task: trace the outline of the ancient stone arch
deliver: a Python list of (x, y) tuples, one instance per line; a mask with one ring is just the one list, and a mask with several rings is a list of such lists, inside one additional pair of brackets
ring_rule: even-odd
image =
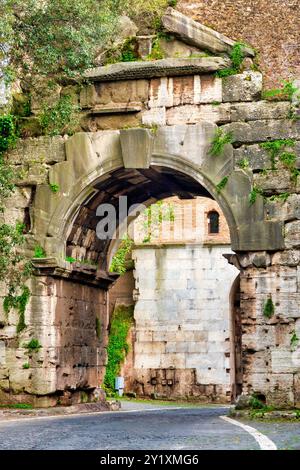
[[(127, 195), (131, 202), (150, 204), (156, 200), (176, 194), (183, 198), (205, 195), (212, 197), (219, 203), (229, 224), (234, 255), (230, 255), (228, 260), (240, 269), (243, 364), (243, 393), (265, 395), (268, 403), (292, 406), (299, 405), (300, 369), (298, 352), (290, 343), (294, 332), (300, 335), (299, 312), (300, 301), (299, 268), (299, 184), (291, 177), (290, 170), (280, 163), (270, 176), (270, 156), (259, 144), (277, 139), (294, 139), (295, 151), (299, 152), (300, 129), (299, 121), (289, 119), (292, 104), (288, 101), (272, 103), (261, 100), (262, 80), (261, 74), (246, 67), (246, 71), (221, 79), (215, 73), (229, 66), (228, 54), (234, 45), (233, 41), (171, 11), (164, 21), (165, 27), (179, 38), (188, 52), (184, 58), (170, 57), (156, 61), (114, 64), (89, 71), (90, 83), (76, 97), (84, 110), (81, 130), (71, 137), (38, 137), (22, 141), (10, 156), (13, 163), (26, 166), (27, 175), (20, 183), (14, 207), (28, 219), (27, 253), (31, 258), (38, 243), (46, 252), (45, 259), (33, 259), (35, 274), (30, 281), (32, 294), (26, 313), (27, 329), (17, 337), (15, 330), (17, 314), (2, 326), (0, 341), (0, 393), (5, 399), (33, 401), (40, 404), (74, 401), (79, 401), (82, 393), (92, 394), (102, 381), (105, 369), (108, 319), (107, 290), (116, 278), (106, 270), (110, 243), (97, 240), (95, 229), (97, 223), (96, 208), (103, 202), (110, 202), (117, 208), (119, 195)], [(219, 155), (211, 155), (210, 149), (217, 127), (234, 134), (234, 145), (227, 144)], [(29, 354), (24, 345), (31, 337), (37, 337), (43, 347), (30, 357), (31, 369), (22, 368)], [(210, 49), (214, 56), (191, 58), (191, 48)], [(275, 312), (271, 319), (264, 316), (264, 305), (269, 298), (273, 302)], [(72, 263), (65, 258), (75, 252), (90, 263)], [(100, 318), (102, 326), (101, 340), (95, 336), (95, 317)], [(257, 196), (249, 203), (249, 194), (257, 186), (266, 197)], [(252, 57), (254, 51), (245, 47), (245, 54)], [(238, 165), (241, 159), (247, 159), (247, 165)], [(50, 185), (56, 185), (60, 191), (53, 192)], [(225, 183), (221, 189), (218, 184), (225, 179)]]
[[(33, 207), (34, 231), (40, 238), (44, 238), (44, 243), (47, 253), (57, 256), (59, 246), (64, 257), (67, 234), (75, 220), (79, 208), (95, 195), (101, 188), (101, 182), (114, 177), (114, 172), (120, 169), (142, 171), (147, 175), (147, 170), (158, 167), (165, 168), (184, 174), (198, 182), (220, 205), (226, 216), (230, 229), (233, 249), (237, 251), (258, 250), (276, 250), (283, 247), (282, 225), (279, 220), (270, 220), (265, 217), (262, 199), (258, 199), (255, 204), (249, 205), (249, 196), (252, 185), (252, 175), (250, 171), (234, 168), (233, 147), (227, 144), (221, 156), (212, 157), (209, 152), (212, 139), (217, 126), (209, 122), (204, 121), (195, 125), (160, 127), (154, 135), (149, 129), (131, 129), (119, 131), (105, 131), (92, 134), (85, 133), (77, 134), (69, 139), (66, 144), (67, 161), (55, 165), (50, 171), (49, 178), (51, 183), (58, 184), (61, 189), (61, 195), (53, 194), (48, 185), (41, 185), (37, 187), (36, 203)], [(218, 182), (229, 174), (228, 182), (222, 192), (218, 193), (216, 187)], [(180, 191), (180, 185), (170, 181), (169, 193)], [(137, 197), (138, 202), (147, 202), (147, 196)], [(188, 193), (186, 184), (181, 191)]]

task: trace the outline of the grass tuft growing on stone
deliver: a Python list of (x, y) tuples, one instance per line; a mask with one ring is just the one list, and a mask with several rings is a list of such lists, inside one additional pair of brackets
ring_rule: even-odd
[(31, 404), (21, 403), (18, 403), (14, 404), (0, 404), (0, 408), (18, 409), (33, 409), (33, 406)]
[(209, 152), (210, 156), (220, 156), (224, 152), (224, 148), (226, 144), (230, 144), (234, 143), (234, 137), (232, 133), (230, 132), (225, 132), (220, 128), (219, 127), (216, 131), (214, 136), (211, 142), (211, 146)]
[(36, 245), (34, 251), (34, 258), (41, 259), (45, 258), (46, 256), (45, 250), (39, 245)]
[(263, 315), (268, 319), (269, 319), (274, 315), (275, 311), (275, 307), (271, 297), (266, 301), (266, 302), (263, 309)]
[(294, 330), (292, 333), (291, 339), (290, 342), (292, 350), (295, 350), (298, 346), (300, 340), (298, 336), (297, 335), (296, 331)]
[(295, 153), (289, 152), (284, 152), (279, 156), (279, 160), (289, 169), (294, 168), (297, 159), (297, 155)]
[(258, 196), (261, 195), (262, 195), (262, 190), (256, 186), (253, 186), (253, 187), (249, 195), (249, 204), (252, 205), (256, 202)]
[(220, 193), (221, 193), (221, 192), (226, 186), (228, 182), (228, 178), (230, 177), (226, 176), (216, 185), (217, 192)]
[(245, 47), (245, 44), (241, 42), (236, 42), (234, 45), (230, 54), (230, 58), (233, 65), (229, 68), (224, 69), (217, 72), (217, 76), (220, 78), (225, 78), (239, 73), (241, 68), (242, 63), (244, 58), (243, 48)]
[(38, 339), (32, 338), (28, 343), (24, 344), (24, 346), (29, 352), (38, 351), (42, 346), (39, 341)]
[(287, 80), (283, 80), (281, 88), (272, 89), (264, 91), (262, 97), (267, 100), (282, 100), (286, 99), (290, 101), (292, 101), (294, 96), (299, 90), (291, 81)]
[(271, 161), (271, 168), (272, 170), (276, 169), (276, 160), (279, 156), (280, 159), (280, 153), (287, 147), (294, 147), (296, 142), (292, 139), (276, 139), (278, 140), (267, 141), (269, 142), (264, 142), (260, 144), (260, 147), (264, 149), (269, 153)]

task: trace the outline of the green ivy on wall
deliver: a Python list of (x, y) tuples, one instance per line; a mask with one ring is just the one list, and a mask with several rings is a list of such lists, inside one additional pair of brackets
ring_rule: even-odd
[(127, 269), (128, 269), (129, 255), (132, 249), (132, 247), (134, 243), (132, 239), (127, 235), (126, 234), (123, 238), (117, 251), (113, 257), (112, 260), (109, 270), (111, 272), (117, 273), (121, 275), (126, 273)]
[(109, 338), (107, 349), (108, 359), (104, 381), (104, 389), (109, 395), (114, 394), (115, 388), (115, 378), (119, 375), (122, 364), (129, 350), (129, 345), (127, 341), (129, 330), (133, 322), (133, 316), (134, 306), (118, 306), (115, 310), (113, 314), (110, 327)]
[[(20, 249), (24, 243), (24, 223), (18, 222), (14, 225), (3, 223), (0, 224), (0, 278), (5, 284), (8, 292), (4, 299), (3, 304), (4, 310), (7, 316), (13, 307), (19, 312), (19, 320), (17, 326), (17, 334), (26, 328), (25, 319), (25, 311), (30, 295), (29, 289), (26, 285), (26, 282), (31, 273), (31, 263), (26, 261), (20, 253)], [(15, 119), (12, 115), (8, 114), (0, 116), (0, 212), (5, 213), (5, 200), (13, 195), (15, 187), (13, 182), (15, 175), (6, 157), (6, 152), (14, 146), (18, 137), (16, 127)]]

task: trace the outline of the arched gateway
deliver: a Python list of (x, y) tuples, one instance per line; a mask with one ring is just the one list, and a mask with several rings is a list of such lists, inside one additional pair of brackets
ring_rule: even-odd
[[(207, 196), (215, 199), (223, 211), (229, 226), (233, 252), (227, 259), (240, 270), (240, 302), (243, 361), (243, 393), (265, 395), (267, 403), (294, 406), (300, 402), (300, 366), (298, 353), (291, 341), (294, 333), (300, 335), (299, 246), (299, 186), (288, 170), (280, 161), (277, 169), (271, 168), (268, 152), (259, 144), (278, 139), (293, 139), (299, 149), (300, 131), (299, 121), (288, 119), (291, 103), (287, 101), (272, 103), (261, 101), (261, 73), (249, 70), (223, 79), (216, 77), (215, 72), (228, 66), (228, 59), (222, 56), (174, 59), (111, 65), (93, 70), (89, 75), (90, 83), (77, 96), (85, 113), (81, 131), (69, 138), (58, 137), (29, 139), (22, 142), (12, 154), (12, 160), (17, 164), (27, 162), (29, 175), (20, 185), (19, 194), (30, 188), (27, 204), (20, 203), (20, 209), (26, 209), (29, 230), (27, 236), (28, 255), (32, 256), (35, 246), (40, 245), (46, 253), (45, 259), (32, 259), (36, 270), (30, 282), (32, 295), (26, 311), (26, 329), (17, 337), (14, 326), (17, 319), (12, 319), (0, 328), (0, 398), (51, 404), (68, 400), (78, 401), (83, 392), (90, 394), (100, 385), (105, 371), (108, 317), (107, 291), (116, 278), (108, 272), (107, 260), (112, 241), (98, 239), (96, 231), (98, 222), (97, 209), (101, 204), (110, 203), (116, 208), (118, 225), (124, 221), (124, 212), (119, 213), (119, 196), (127, 196), (129, 204), (148, 204), (173, 195), (188, 199), (197, 196)], [(213, 54), (228, 52), (234, 43), (215, 33), (209, 38)], [(32, 355), (30, 370), (23, 367), (29, 355), (24, 345), (31, 338), (38, 338), (42, 347)], [(227, 142), (217, 155), (211, 151), (214, 138), (230, 134), (233, 145)], [(99, 339), (95, 333), (95, 318), (100, 320), (102, 333)], [(272, 318), (265, 315), (266, 302), (274, 306)], [(71, 260), (77, 256), (89, 262), (77, 263)], [(42, 165), (45, 171), (43, 175), (34, 171)], [(187, 42), (189, 30), (182, 35), (182, 40)], [(60, 188), (56, 193), (51, 190), (51, 185)]]

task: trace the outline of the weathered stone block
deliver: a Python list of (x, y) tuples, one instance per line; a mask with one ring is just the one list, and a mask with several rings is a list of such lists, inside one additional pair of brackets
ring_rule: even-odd
[(262, 142), (270, 140), (285, 139), (293, 139), (300, 140), (300, 121), (282, 120), (273, 120), (261, 120), (245, 122), (236, 122), (222, 126), (222, 129), (226, 132), (232, 132), (236, 143), (249, 143)]
[(300, 363), (300, 357), (297, 351), (291, 351), (282, 349), (280, 350), (275, 350), (271, 351), (271, 360), (272, 372), (276, 374), (285, 373), (295, 373), (299, 371)]
[(298, 266), (298, 265), (300, 261), (300, 251), (298, 250), (286, 250), (284, 251), (275, 253), (272, 257), (272, 265), (293, 266)]
[(270, 173), (266, 174), (261, 174), (259, 173), (254, 175), (254, 182), (256, 186), (262, 189), (265, 193), (270, 194), (278, 194), (286, 192), (291, 192), (293, 184), (291, 180), (291, 175), (289, 170), (275, 170)]
[[(200, 86), (199, 103), (212, 103), (215, 105), (222, 102), (222, 81), (221, 79), (211, 75), (202, 75), (200, 78)], [(199, 83), (198, 85), (197, 77), (196, 75), (194, 80), (195, 100), (195, 105), (197, 102), (197, 94)]]
[(166, 125), (166, 111), (165, 107), (157, 107), (149, 110), (144, 111), (142, 114), (142, 124), (146, 126), (162, 126)]
[(234, 75), (227, 77), (223, 79), (223, 101), (227, 102), (252, 101), (260, 98), (262, 89), (262, 74), (258, 72), (246, 71), (241, 74)]
[(92, 81), (99, 82), (103, 82), (123, 80), (151, 78), (157, 77), (178, 76), (205, 74), (213, 73), (230, 65), (230, 60), (222, 57), (201, 57), (203, 58), (173, 59), (163, 59), (152, 61), (128, 62), (122, 62), (91, 69), (85, 73), (86, 78)]
[(188, 58), (191, 56), (201, 56), (201, 51), (197, 48), (189, 45), (179, 40), (175, 39), (169, 39), (160, 38), (159, 45), (160, 43), (160, 49), (162, 50), (164, 57), (169, 58)]
[(46, 163), (51, 164), (64, 161), (66, 158), (64, 145), (66, 140), (60, 136), (51, 137), (45, 136), (44, 137), (23, 139), (19, 141), (14, 149), (9, 154), (9, 158), (10, 162), (16, 164), (29, 163), (30, 165)]
[(150, 160), (153, 146), (153, 137), (150, 131), (146, 129), (136, 129), (130, 131), (122, 130), (120, 133), (121, 145), (124, 164), (124, 168), (148, 168), (150, 164)]
[(123, 104), (127, 106), (141, 104), (148, 102), (149, 90), (149, 82), (146, 80), (125, 80), (121, 82), (113, 82), (101, 83), (93, 85), (88, 85), (83, 88), (80, 95), (80, 103), (83, 108), (91, 108), (104, 106), (106, 105)]
[(294, 375), (294, 391), (295, 407), (298, 408), (300, 407), (300, 374), (298, 373)]
[(286, 248), (300, 248), (300, 221), (294, 221), (285, 224), (285, 244)]
[(266, 202), (265, 209), (267, 218), (273, 219), (276, 218), (276, 219), (288, 222), (296, 219), (300, 219), (300, 194), (291, 194), (288, 198), (286, 202), (280, 201), (270, 201)]
[(284, 102), (272, 103), (265, 101), (258, 101), (260, 102), (246, 103), (235, 103), (231, 105), (231, 121), (251, 121), (255, 120), (278, 119), (287, 119), (290, 108), (290, 102)]
[[(159, 128), (154, 138), (154, 142), (153, 153), (158, 154), (166, 154), (181, 155), (188, 160), (200, 166), (207, 157), (210, 144), (212, 138), (215, 130), (215, 124), (207, 122), (202, 122), (196, 125), (187, 126), (174, 126)], [(216, 165), (221, 164), (216, 161)]]
[(269, 379), (269, 386), (266, 391), (267, 391), (267, 404), (277, 406), (283, 408), (289, 408), (294, 407), (294, 389), (293, 374), (289, 374), (270, 374)]
[(264, 268), (271, 265), (271, 259), (269, 254), (264, 251), (260, 253), (256, 253), (251, 256), (252, 265), (258, 268)]
[(226, 104), (217, 106), (209, 105), (186, 105), (172, 108), (167, 111), (167, 125), (186, 124), (195, 124), (203, 120), (210, 122), (217, 123), (225, 123), (230, 121), (230, 109)]
[[(163, 78), (153, 79), (150, 81), (149, 96), (148, 104), (149, 108), (153, 108), (172, 107), (173, 105), (173, 78), (161, 77)], [(192, 80), (192, 76), (185, 79), (189, 79)], [(192, 97), (189, 96), (189, 100), (192, 100)], [(182, 90), (179, 91), (182, 93)], [(183, 97), (180, 99), (184, 99)]]
[(253, 145), (244, 145), (234, 150), (234, 155), (235, 163), (238, 167), (240, 161), (245, 160), (249, 162), (249, 166), (252, 170), (263, 169), (271, 168), (271, 161), (269, 153), (259, 145), (255, 144)]
[(195, 76), (190, 76), (186, 77), (180, 77), (170, 78), (169, 81), (172, 82), (172, 106), (176, 106), (189, 104), (193, 104), (197, 100), (197, 96), (195, 96), (195, 91), (197, 95), (197, 91), (198, 79), (200, 83), (200, 80), (198, 76), (194, 77)]
[(82, 118), (80, 124), (82, 130), (88, 132), (92, 132), (94, 133), (98, 131), (116, 130), (122, 128), (129, 128), (138, 127), (142, 124), (141, 113), (116, 113), (118, 114), (97, 115), (91, 116), (89, 115)]
[(5, 223), (13, 226), (18, 222), (23, 223), (24, 221), (25, 214), (24, 209), (15, 209), (11, 208), (0, 215), (0, 219), (1, 223)]
[(266, 373), (271, 371), (270, 363), (270, 350), (261, 350), (256, 352), (244, 350), (244, 343), (243, 345), (243, 365), (245, 370), (255, 371), (255, 374)]
[(261, 325), (244, 325), (243, 328), (242, 343), (244, 351), (248, 350), (259, 351), (263, 351), (275, 345), (275, 331), (276, 327), (273, 325)]
[(11, 211), (13, 209), (24, 209), (29, 206), (31, 200), (32, 194), (32, 187), (28, 187), (24, 186), (26, 187), (19, 187), (15, 188), (13, 194), (10, 198), (6, 199), (5, 204), (6, 209)]
[(6, 348), (5, 344), (3, 340), (1, 340), (0, 343), (0, 365), (1, 367), (6, 364)]
[[(166, 30), (177, 35), (189, 44), (193, 45), (201, 49), (210, 51), (214, 53), (226, 52), (229, 53), (234, 45), (234, 41), (223, 35), (211, 29), (173, 9), (170, 6), (162, 18), (162, 24)], [(253, 50), (249, 47), (245, 47), (243, 52), (247, 55), (253, 56), (254, 54)]]
[(253, 251), (262, 250), (276, 250), (284, 248), (284, 243), (282, 231), (282, 224), (276, 222), (270, 221), (263, 221), (259, 222), (251, 222), (251, 231), (249, 231), (249, 222), (244, 224), (240, 225), (239, 230), (240, 239), (232, 244), (232, 249), (239, 251), (245, 251), (249, 250)]

